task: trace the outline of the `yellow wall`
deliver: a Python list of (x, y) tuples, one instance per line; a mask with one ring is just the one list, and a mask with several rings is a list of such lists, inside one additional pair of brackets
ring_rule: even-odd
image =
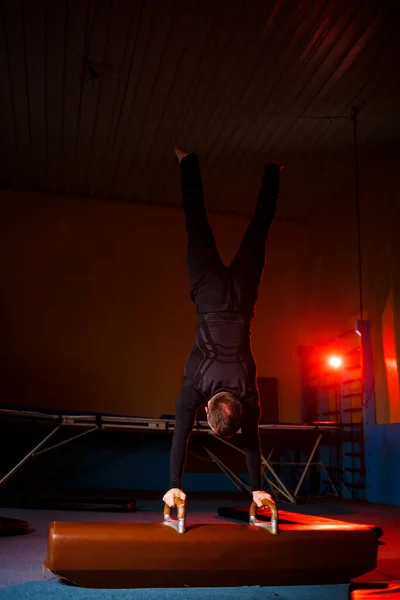
[[(394, 161), (371, 161), (360, 159), (360, 188), (362, 267), (363, 278), (364, 318), (369, 319), (372, 327), (377, 422), (399, 421), (399, 406), (391, 405), (388, 394), (384, 363), (382, 331), (384, 310), (392, 289), (393, 297), (393, 317), (398, 357), (400, 345), (400, 243), (399, 239), (400, 211), (398, 164)], [(334, 175), (325, 195), (326, 207), (309, 222), (308, 227), (310, 255), (308, 319), (309, 342), (331, 337), (354, 327), (355, 319), (359, 318), (359, 290), (354, 177), (351, 162), (341, 167), (348, 170), (348, 185), (342, 189), (336, 189)]]
[[(2, 233), (1, 283), (2, 287), (3, 370), (2, 403), (55, 409), (103, 412), (154, 417), (173, 412), (176, 397), (181, 383), (184, 363), (194, 336), (195, 310), (189, 298), (189, 285), (186, 270), (183, 213), (178, 209), (136, 205), (2, 190), (0, 194), (0, 214)], [(268, 245), (267, 264), (253, 329), (253, 345), (260, 375), (278, 377), (279, 383), (281, 420), (292, 421), (300, 419), (300, 382), (297, 352), (299, 324), (304, 307), (303, 292), (305, 233), (302, 226), (278, 222), (273, 225)], [(223, 259), (228, 261), (235, 251), (247, 224), (245, 219), (211, 214), (210, 218)]]

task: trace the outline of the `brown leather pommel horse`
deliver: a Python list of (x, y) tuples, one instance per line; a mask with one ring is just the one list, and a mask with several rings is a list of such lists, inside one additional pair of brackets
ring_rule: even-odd
[(350, 524), (328, 519), (316, 518), (305, 523), (304, 516), (285, 512), (285, 523), (281, 522), (274, 502), (268, 501), (264, 503), (270, 514), (266, 522), (258, 520), (255, 502), (250, 505), (248, 524), (218, 523), (206, 525), (186, 524), (186, 504), (176, 497), (177, 520), (172, 520), (169, 506), (164, 506), (164, 517), (162, 523), (51, 522), (48, 529), (48, 549), (44, 567), (53, 573), (78, 585), (93, 588), (146, 588), (215, 587), (301, 585), (348, 583), (351, 579), (374, 569), (377, 561), (378, 536), (371, 526)]

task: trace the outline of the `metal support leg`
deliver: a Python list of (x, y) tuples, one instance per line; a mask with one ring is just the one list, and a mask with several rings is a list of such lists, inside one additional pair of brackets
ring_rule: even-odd
[(298, 484), (294, 492), (294, 496), (296, 497), (300, 489), (306, 475), (309, 469), (309, 467), (318, 448), (321, 440), (322, 438), (322, 434), (319, 434), (316, 441), (315, 442), (313, 449), (309, 457)]
[(41, 448), (61, 429), (62, 425), (59, 425), (53, 430), (15, 466), (0, 480), (0, 487), (29, 460), (29, 459), (42, 454), (48, 452), (86, 435), (94, 431), (98, 431), (98, 426), (96, 425), (85, 431), (75, 435), (67, 439), (42, 449)]
[(47, 452), (55, 449), (89, 434), (89, 433), (100, 430), (99, 429), (97, 425), (85, 431), (70, 437), (66, 439), (51, 446), (45, 448), (39, 451), (35, 451), (35, 456), (37, 456)]
[(232, 482), (239, 491), (243, 491), (244, 488), (247, 492), (251, 492), (251, 488), (246, 484), (217, 457), (214, 453), (204, 446), (203, 447), (204, 449), (210, 457)]
[[(275, 472), (270, 463), (266, 460), (264, 456), (261, 456), (262, 463), (263, 467), (267, 468), (268, 470), (275, 479), (277, 483), (274, 487), (279, 490), (279, 492), (291, 502), (296, 504), (296, 500), (283, 483)], [(219, 437), (212, 433), (213, 437), (223, 443), (243, 454), (246, 453), (240, 448), (239, 448), (230, 442), (224, 439)]]
[(320, 468), (322, 469), (327, 477), (329, 482), (335, 493), (335, 496), (339, 497), (339, 495), (340, 495), (329, 474), (326, 468), (322, 462), (320, 463), (319, 464)]
[(43, 446), (45, 445), (47, 441), (57, 433), (61, 429), (61, 424), (52, 431), (38, 444), (34, 448), (16, 465), (0, 480), (0, 487), (16, 472)]
[(268, 476), (268, 472), (266, 472), (265, 464), (272, 466), (272, 462), (271, 461), (273, 453), (275, 449), (273, 448), (269, 453), (266, 459), (262, 454), (262, 477), (268, 487), (271, 488), (290, 502), (295, 504), (295, 499), (290, 493), (284, 485), (282, 481), (279, 479), (274, 470), (272, 473), (280, 485), (278, 485)]
[(273, 476), (277, 482), (279, 486), (275, 485), (275, 486), (280, 492), (283, 496), (287, 498), (290, 502), (295, 504), (296, 502), (295, 498), (290, 492), (278, 476), (273, 468), (269, 462), (261, 455), (262, 463), (263, 467), (266, 467)]

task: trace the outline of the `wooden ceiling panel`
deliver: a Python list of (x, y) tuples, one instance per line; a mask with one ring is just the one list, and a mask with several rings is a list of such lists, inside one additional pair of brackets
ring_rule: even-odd
[[(330, 2), (277, 0), (215, 3), (181, 0), (34, 0), (3, 0), (0, 7), (0, 108), (0, 148), (2, 159), (0, 182), (3, 186), (153, 204), (180, 206), (179, 171), (172, 151), (175, 145), (199, 152), (211, 211), (251, 214), (265, 159), (283, 160), (286, 164), (279, 218), (303, 220), (320, 208), (328, 179), (335, 177), (335, 190), (349, 184), (353, 153), (352, 107), (357, 106), (359, 152), (369, 156), (399, 152), (400, 124), (396, 111), (400, 100), (398, 10), (395, 0), (386, 3), (337, 0)], [(334, 164), (347, 165), (339, 170)]]

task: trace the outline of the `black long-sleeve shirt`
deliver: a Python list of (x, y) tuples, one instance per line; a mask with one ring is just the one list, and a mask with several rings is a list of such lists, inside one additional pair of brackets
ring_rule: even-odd
[[(188, 383), (183, 387), (183, 392), (179, 397), (176, 408), (176, 424), (170, 458), (170, 488), (182, 489), (182, 478), (188, 440), (194, 426), (196, 411), (199, 405), (199, 395), (197, 390)], [(246, 463), (250, 479), (250, 483), (252, 490), (261, 490), (261, 461), (258, 431), (259, 409), (257, 403), (244, 409), (243, 420), (241, 428), (242, 433), (246, 459)]]

